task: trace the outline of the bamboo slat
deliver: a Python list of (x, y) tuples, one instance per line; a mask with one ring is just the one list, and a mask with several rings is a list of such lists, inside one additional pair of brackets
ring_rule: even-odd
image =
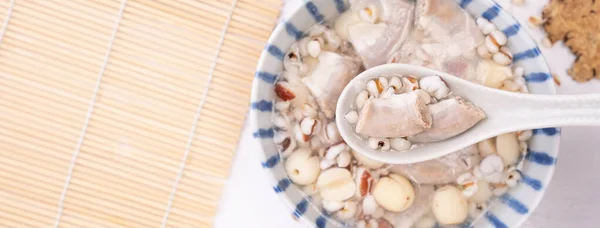
[(0, 0), (0, 184), (0, 225), (11, 227), (211, 227), (227, 177), (247, 108), (255, 66), (279, 13), (280, 0)]

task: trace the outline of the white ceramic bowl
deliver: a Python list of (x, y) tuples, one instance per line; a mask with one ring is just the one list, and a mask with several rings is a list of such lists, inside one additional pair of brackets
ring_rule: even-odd
[[(282, 57), (294, 42), (302, 37), (304, 31), (317, 23), (335, 18), (349, 7), (347, 0), (305, 0), (303, 5), (277, 26), (270, 38), (261, 56), (253, 85), (251, 109), (251, 125), (255, 139), (260, 141), (261, 148), (262, 164), (271, 182), (273, 190), (288, 204), (294, 217), (304, 221), (308, 225), (318, 227), (334, 227), (343, 225), (325, 215), (318, 206), (311, 204), (308, 197), (287, 178), (284, 168), (272, 138), (274, 133), (271, 120), (274, 97), (274, 83), (283, 68)], [(519, 185), (498, 199), (482, 217), (465, 224), (470, 224), (474, 227), (519, 227), (539, 203), (553, 174), (557, 156), (560, 128), (534, 129), (534, 135), (530, 142), (528, 155), (522, 172), (523, 178)], [(501, 9), (499, 5), (491, 0), (454, 0), (470, 14), (475, 17), (483, 16), (491, 21), (509, 37), (508, 46), (514, 55), (514, 63), (524, 68), (529, 90), (533, 93), (555, 94), (555, 87), (547, 65), (540, 53), (536, 43), (513, 17)]]

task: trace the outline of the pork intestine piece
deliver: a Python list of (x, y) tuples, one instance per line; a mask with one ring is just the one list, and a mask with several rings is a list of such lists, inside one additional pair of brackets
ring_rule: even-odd
[(371, 99), (366, 102), (360, 113), (359, 119), (356, 126), (356, 132), (364, 136), (373, 137), (404, 137), (414, 135), (424, 131), (432, 126), (432, 117), (422, 97), (423, 95), (419, 90), (393, 96), (386, 98)]
[(454, 1), (440, 0), (417, 0), (416, 6), (415, 25), (421, 29), (433, 39), (441, 43), (449, 41), (453, 43), (463, 43), (467, 46), (474, 48), (478, 45), (471, 42), (463, 38), (469, 38), (483, 42), (483, 36), (476, 24), (474, 19), (465, 11), (461, 9), (459, 5)]
[(379, 24), (370, 24), (365, 22), (348, 26), (349, 34), (349, 41), (357, 48), (356, 51), (363, 60), (363, 64), (366, 69), (386, 63), (392, 54), (399, 49), (410, 33), (413, 21), (414, 4), (406, 0), (357, 0), (353, 5), (352, 9), (346, 13), (357, 13), (356, 11), (368, 5), (374, 5), (381, 9)]
[(475, 81), (476, 69), (479, 60), (476, 53), (476, 47), (480, 45), (484, 42), (484, 38), (481, 32), (477, 26), (474, 19), (458, 6), (457, 2), (442, 0), (417, 0), (415, 18), (414, 29), (411, 34), (397, 52), (393, 53), (390, 57), (389, 62), (406, 63), (425, 66), (437, 70), (444, 71), (468, 80)]
[(392, 173), (396, 173), (402, 175), (419, 184), (447, 184), (455, 181), (458, 176), (466, 172), (467, 172), (480, 162), (481, 158), (477, 147), (473, 145), (443, 157), (423, 162), (410, 164), (396, 165), (392, 166), (390, 170)]
[(408, 140), (414, 143), (424, 143), (440, 141), (453, 137), (469, 129), (481, 120), (485, 118), (485, 113), (478, 107), (460, 97), (454, 97), (429, 106), (428, 105), (432, 118), (432, 124), (431, 128), (421, 133), (408, 137)]
[(357, 60), (350, 56), (343, 56), (339, 54), (331, 52), (321, 52), (318, 57), (318, 64), (314, 70), (310, 74), (310, 75), (302, 79), (302, 83), (308, 88), (317, 101), (320, 108), (328, 118), (333, 118), (335, 111), (338, 99), (345, 86), (357, 75), (360, 66)]

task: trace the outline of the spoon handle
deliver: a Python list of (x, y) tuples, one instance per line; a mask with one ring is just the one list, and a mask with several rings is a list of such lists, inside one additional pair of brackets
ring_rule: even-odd
[(518, 94), (502, 102), (506, 111), (498, 111), (503, 116), (497, 116), (507, 124), (512, 125), (521, 129), (529, 129), (549, 127), (574, 126), (600, 126), (600, 94), (566, 95), (546, 95)]

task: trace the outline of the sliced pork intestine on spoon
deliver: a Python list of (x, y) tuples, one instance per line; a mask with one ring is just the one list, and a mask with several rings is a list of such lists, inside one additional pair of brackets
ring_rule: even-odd
[(346, 13), (357, 13), (357, 11), (367, 6), (375, 6), (380, 8), (380, 19), (375, 24), (364, 22), (353, 24), (348, 26), (348, 39), (356, 49), (357, 52), (362, 59), (365, 68), (369, 68), (386, 63), (392, 54), (399, 49), (410, 33), (412, 25), (414, 6), (410, 1), (404, 0), (357, 0), (354, 4), (352, 10)]
[(404, 137), (414, 135), (424, 131), (432, 126), (432, 116), (426, 104), (426, 99), (422, 97), (428, 95), (418, 90), (410, 92), (392, 96), (388, 98), (369, 99), (362, 109), (356, 127), (356, 132), (364, 136), (375, 137)]
[(302, 83), (307, 87), (316, 99), (319, 106), (328, 118), (333, 118), (338, 99), (343, 89), (356, 75), (360, 67), (359, 62), (350, 56), (343, 56), (339, 54), (331, 52), (321, 52), (318, 57), (318, 64), (312, 72), (306, 77), (302, 79)]
[(408, 140), (414, 143), (424, 143), (440, 141), (453, 137), (469, 129), (481, 120), (485, 118), (485, 113), (478, 107), (460, 97), (453, 97), (429, 106), (429, 110), (432, 116), (432, 127), (421, 133), (409, 137)]

